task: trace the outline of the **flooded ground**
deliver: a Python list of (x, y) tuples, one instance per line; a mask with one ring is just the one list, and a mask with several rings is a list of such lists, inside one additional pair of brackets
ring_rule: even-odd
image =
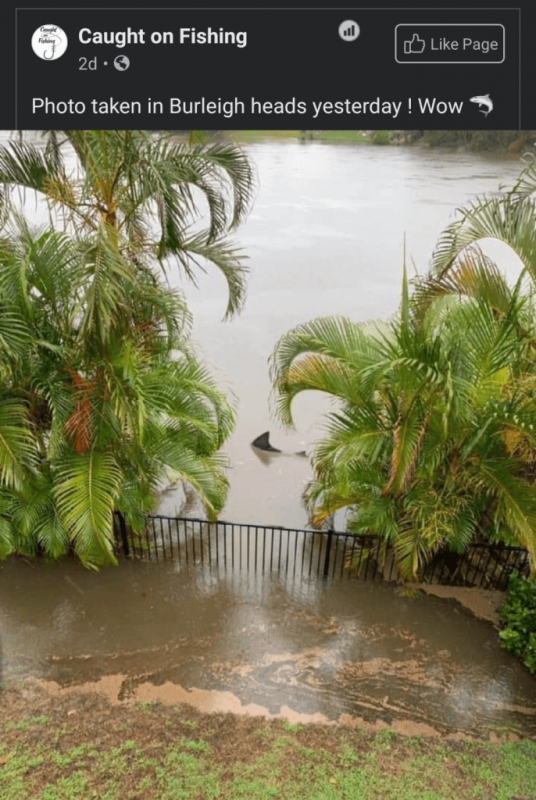
[(254, 574), (192, 565), (123, 562), (120, 567), (95, 576), (72, 561), (53, 565), (33, 564), (16, 560), (0, 565), (0, 628), (3, 680), (34, 676), (43, 680), (51, 691), (64, 691), (89, 684), (114, 702), (158, 699), (166, 703), (188, 702), (202, 710), (232, 711), (285, 717), (295, 721), (364, 721), (377, 727), (388, 724), (407, 732), (457, 732), (482, 737), (497, 727), (507, 727), (522, 735), (536, 736), (536, 692), (534, 680), (520, 662), (500, 649), (497, 629), (453, 600), (421, 594), (416, 600), (404, 598), (394, 584)]

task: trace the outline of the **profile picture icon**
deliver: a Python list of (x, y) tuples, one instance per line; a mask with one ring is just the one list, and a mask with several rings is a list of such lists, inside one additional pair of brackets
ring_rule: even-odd
[(32, 37), (32, 48), (35, 54), (45, 61), (50, 61), (58, 59), (66, 52), (68, 41), (65, 31), (58, 26), (50, 24), (41, 26), (35, 31)]

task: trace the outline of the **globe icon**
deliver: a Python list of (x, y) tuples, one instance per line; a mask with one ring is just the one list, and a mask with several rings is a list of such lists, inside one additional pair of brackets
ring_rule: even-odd
[(114, 61), (114, 67), (120, 71), (123, 71), (128, 69), (130, 65), (130, 59), (126, 56), (122, 55), (116, 57)]

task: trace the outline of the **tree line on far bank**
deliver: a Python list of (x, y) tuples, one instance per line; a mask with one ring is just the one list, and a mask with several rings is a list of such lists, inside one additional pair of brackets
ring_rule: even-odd
[(464, 147), (474, 151), (487, 151), (503, 153), (517, 154), (532, 150), (536, 154), (536, 131), (478, 130), (465, 131), (459, 130), (451, 130), (447, 131), (435, 130), (433, 131), (411, 132), (413, 140), (417, 139), (417, 134), (422, 134), (421, 141), (433, 147), (439, 146), (452, 147)]

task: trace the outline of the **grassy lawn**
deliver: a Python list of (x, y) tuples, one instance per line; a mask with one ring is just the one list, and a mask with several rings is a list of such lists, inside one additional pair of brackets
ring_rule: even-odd
[(402, 736), (387, 728), (377, 733), (362, 729), (314, 725), (301, 726), (281, 721), (221, 714), (205, 715), (187, 706), (165, 706), (158, 704), (110, 705), (107, 700), (94, 694), (57, 697), (21, 686), (3, 691), (0, 727), (0, 799), (5, 800), (153, 800), (267, 800), (271, 798), (310, 800), (503, 800), (536, 798), (536, 743), (531, 741), (477, 742)]
[[(256, 141), (264, 139), (296, 139), (300, 138), (301, 131), (230, 131), (228, 134), (230, 138), (240, 142), (247, 142)], [(317, 141), (350, 142), (371, 142), (361, 131), (322, 131), (313, 139)]]
[(265, 139), (296, 139), (300, 137), (301, 131), (254, 131), (240, 130), (238, 131), (228, 131), (228, 136), (234, 140), (241, 142), (247, 142)]
[(364, 135), (361, 131), (355, 130), (357, 131), (322, 131), (321, 136), (322, 141), (356, 142), (360, 143), (363, 142), (370, 142), (370, 139)]

